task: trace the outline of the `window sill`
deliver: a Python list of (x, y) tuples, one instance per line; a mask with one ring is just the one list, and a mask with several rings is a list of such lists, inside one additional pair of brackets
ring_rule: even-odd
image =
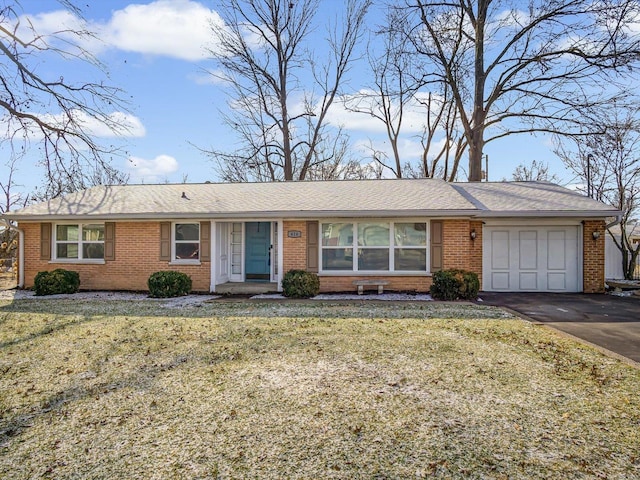
[(197, 260), (174, 260), (169, 262), (169, 265), (173, 265), (184, 266), (184, 265), (199, 266), (201, 265), (201, 261)]
[(98, 265), (102, 265), (106, 264), (105, 259), (54, 259), (47, 262), (50, 264), (79, 264)]
[(416, 276), (431, 277), (433, 273), (422, 271), (368, 271), (364, 272), (356, 271), (346, 271), (323, 271), (318, 273), (318, 276), (349, 276), (370, 277), (391, 276), (395, 276), (399, 277), (404, 276), (410, 276), (414, 277)]

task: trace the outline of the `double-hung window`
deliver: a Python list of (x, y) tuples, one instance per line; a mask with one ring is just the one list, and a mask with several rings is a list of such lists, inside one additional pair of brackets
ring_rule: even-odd
[(394, 271), (426, 271), (427, 253), (427, 234), (426, 223), (419, 222), (415, 223), (394, 223)]
[(105, 229), (104, 224), (58, 224), (55, 228), (55, 258), (62, 260), (87, 260), (104, 259), (104, 233)]
[(427, 222), (397, 222), (364, 221), (349, 223), (344, 222), (328, 223), (321, 223), (321, 264), (323, 272), (340, 271), (369, 272), (426, 272), (428, 259), (427, 250)]
[(200, 223), (174, 223), (174, 260), (181, 261), (187, 260), (200, 261)]

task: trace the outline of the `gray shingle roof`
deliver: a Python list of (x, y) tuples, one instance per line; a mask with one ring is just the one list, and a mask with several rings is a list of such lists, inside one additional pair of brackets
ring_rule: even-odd
[(215, 184), (180, 184), (100, 186), (30, 206), (5, 216), (13, 220), (58, 220), (74, 218), (118, 219), (199, 218), (274, 218), (278, 217), (299, 218), (354, 216), (478, 216), (534, 214), (542, 216), (583, 216), (602, 217), (616, 215), (617, 210), (558, 186), (538, 182), (452, 184), (436, 179), (403, 179), (399, 180), (384, 180)]
[(606, 215), (617, 215), (616, 209), (566, 188), (546, 182), (507, 182), (485, 183), (476, 182), (474, 183), (455, 183), (451, 185), (476, 206), (485, 211), (485, 216), (495, 216), (510, 215), (515, 213), (536, 215), (537, 214), (559, 213), (570, 214), (577, 211), (590, 212), (602, 212)]

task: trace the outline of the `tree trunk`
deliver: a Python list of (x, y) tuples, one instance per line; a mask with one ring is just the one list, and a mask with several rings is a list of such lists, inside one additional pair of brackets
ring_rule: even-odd
[(471, 129), (469, 143), (469, 171), (468, 180), (471, 182), (478, 182), (482, 180), (482, 162), (484, 142), (484, 134), (486, 115), (484, 104), (485, 87), (487, 76), (484, 66), (484, 54), (485, 24), (489, 2), (485, 1), (479, 1), (478, 6), (475, 30), (474, 99), (474, 106), (470, 125)]
[(470, 139), (469, 150), (469, 171), (468, 180), (471, 182), (480, 182), (482, 179), (482, 162), (484, 142), (484, 136), (483, 132), (484, 128), (477, 127), (472, 130), (472, 138)]

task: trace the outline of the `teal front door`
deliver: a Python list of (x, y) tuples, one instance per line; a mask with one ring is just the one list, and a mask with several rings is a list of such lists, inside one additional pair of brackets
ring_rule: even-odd
[(270, 259), (271, 239), (270, 222), (247, 222), (245, 225), (245, 280), (270, 281)]

